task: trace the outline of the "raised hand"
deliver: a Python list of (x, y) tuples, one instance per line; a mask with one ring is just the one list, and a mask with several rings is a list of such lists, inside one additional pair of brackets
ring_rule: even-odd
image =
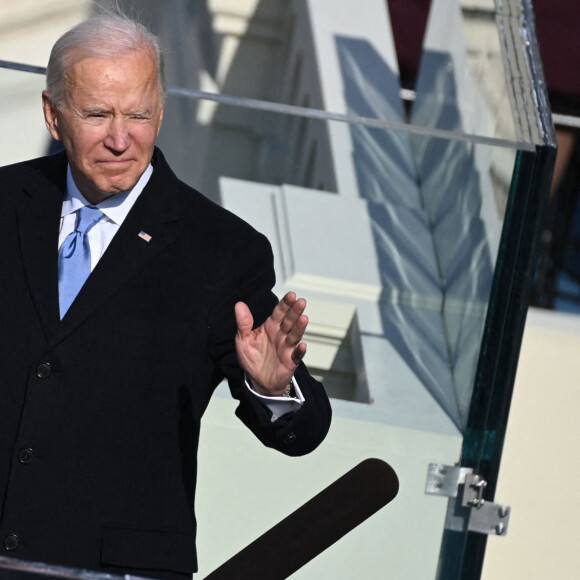
[(253, 317), (246, 303), (238, 302), (235, 306), (235, 315), (238, 328), (235, 341), (238, 360), (255, 390), (260, 394), (267, 396), (279, 396), (284, 393), (296, 368), (306, 352), (306, 344), (301, 341), (308, 323), (308, 317), (303, 314), (306, 307), (306, 300), (297, 298), (295, 292), (288, 292), (276, 306), (268, 319), (259, 327), (253, 330)]

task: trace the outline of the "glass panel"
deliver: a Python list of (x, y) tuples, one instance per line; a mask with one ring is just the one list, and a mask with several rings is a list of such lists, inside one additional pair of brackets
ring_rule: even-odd
[[(149, 23), (165, 44), (170, 90), (159, 144), (179, 177), (268, 235), (274, 252), (278, 294), (292, 288), (309, 299), (308, 365), (325, 383), (332, 398), (334, 422), (326, 443), (312, 455), (290, 461), (259, 447), (233, 419), (234, 403), (222, 384), (204, 418), (196, 512), (199, 524), (198, 548), (201, 578), (360, 461), (370, 456), (384, 459), (396, 469), (402, 486), (398, 499), (295, 574), (294, 578), (436, 578), (450, 580), (459, 576), (463, 555), (482, 548), (470, 546), (463, 528), (450, 538), (447, 500), (424, 494), (429, 463), (482, 467), (491, 483), (498, 466), (525, 307), (531, 249), (542, 204), (531, 195), (546, 190), (551, 164), (541, 92), (530, 79), (541, 79), (541, 72), (527, 69), (537, 56), (520, 51), (516, 31), (523, 27), (533, 42), (526, 11), (484, 0), (465, 2), (433, 0), (414, 101), (402, 101), (387, 5), (381, 0), (319, 0), (171, 1), (115, 2)], [(0, 123), (9, 137), (0, 142), (0, 165), (44, 154), (49, 148), (40, 107), (43, 76), (0, 68)], [(489, 439), (499, 448), (488, 454)]]
[[(171, 96), (159, 143), (173, 164), (206, 194), (266, 233), (274, 245), (280, 293), (293, 287), (311, 298), (347, 302), (357, 316), (345, 314), (347, 327), (355, 323), (363, 335), (386, 338), (460, 431), (465, 423), (503, 217), (516, 150), (435, 137), (293, 115), (284, 115)], [(369, 369), (360, 368), (354, 373), (364, 378), (354, 389), (356, 394), (338, 397), (365, 402), (380, 395), (369, 395)], [(175, 140), (175, 128), (203, 114), (205, 124), (189, 129), (190, 148)], [(390, 369), (387, 360), (374, 379), (381, 386)], [(175, 112), (189, 111), (186, 116), (174, 117)], [(428, 412), (421, 422), (435, 420)]]
[(501, 138), (513, 141), (519, 139), (510, 104), (509, 78), (504, 67), (504, 58), (500, 36), (496, 21), (495, 1), (491, 0), (481, 0), (473, 2), (456, 2), (444, 0), (433, 0), (423, 46), (421, 65), (417, 82), (417, 105), (413, 108), (412, 123), (476, 135)]
[[(493, 500), (495, 491), (521, 340), (538, 250), (538, 240), (542, 225), (555, 160), (556, 142), (538, 50), (531, 2), (498, 2), (497, 22), (505, 52), (506, 66), (517, 134), (526, 141), (536, 144), (534, 152), (521, 149), (517, 154), (488, 311), (460, 464), (470, 467), (487, 481), (485, 500)], [(458, 507), (459, 501), (450, 500), (438, 575), (441, 580), (479, 578), (482, 568), (487, 536), (467, 532), (469, 511)]]

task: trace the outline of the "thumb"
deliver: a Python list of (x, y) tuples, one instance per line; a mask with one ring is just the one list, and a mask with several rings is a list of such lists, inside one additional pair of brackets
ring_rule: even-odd
[(235, 306), (235, 314), (236, 322), (238, 330), (238, 333), (242, 338), (252, 331), (253, 325), (253, 317), (248, 306), (243, 302), (238, 302)]

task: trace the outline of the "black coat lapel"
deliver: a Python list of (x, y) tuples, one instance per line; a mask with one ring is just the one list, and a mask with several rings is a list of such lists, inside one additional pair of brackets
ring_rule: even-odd
[(23, 188), (24, 194), (16, 209), (22, 261), (29, 289), (46, 337), (52, 335), (59, 324), (58, 287), (58, 244), (59, 226), (66, 181), (66, 154), (59, 154), (48, 159), (42, 167), (32, 162), (33, 171), (26, 174)]

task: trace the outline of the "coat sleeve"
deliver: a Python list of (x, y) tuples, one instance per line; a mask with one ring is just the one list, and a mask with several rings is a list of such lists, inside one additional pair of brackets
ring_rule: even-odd
[(331, 419), (331, 408), (323, 386), (310, 375), (302, 362), (294, 375), (306, 400), (299, 410), (285, 414), (272, 423), (270, 410), (248, 390), (244, 382), (244, 374), (238, 363), (234, 342), (236, 330), (234, 306), (237, 301), (245, 301), (253, 315), (256, 328), (270, 315), (278, 300), (271, 290), (275, 281), (272, 253), (269, 242), (260, 234), (253, 232), (251, 236), (243, 236), (232, 252), (223, 272), (210, 317), (209, 331), (210, 349), (215, 366), (214, 383), (219, 382), (224, 376), (227, 380), (233, 397), (240, 401), (235, 413), (263, 444), (291, 456), (303, 455), (315, 449), (327, 435)]

